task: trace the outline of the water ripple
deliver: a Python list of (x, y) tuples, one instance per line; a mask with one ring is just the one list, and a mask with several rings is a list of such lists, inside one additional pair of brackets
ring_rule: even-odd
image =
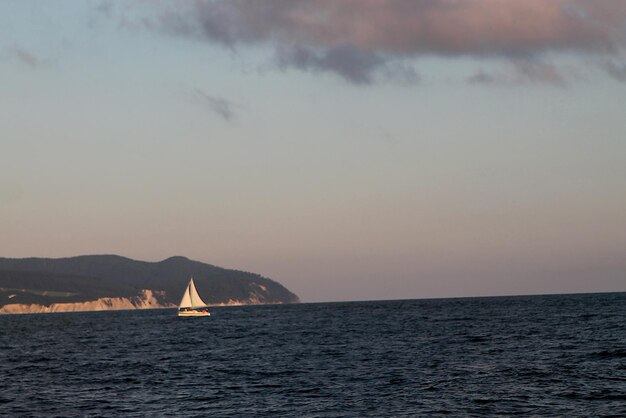
[(0, 416), (191, 416), (299, 416), (322, 417), (350, 416), (540, 416), (626, 416), (626, 294), (610, 294), (430, 300), (214, 308), (212, 318), (177, 318), (172, 310), (57, 314), (0, 317)]

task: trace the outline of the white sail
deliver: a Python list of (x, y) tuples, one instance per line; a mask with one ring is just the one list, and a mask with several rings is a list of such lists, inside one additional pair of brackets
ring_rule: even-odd
[(194, 282), (192, 277), (186, 289), (179, 305), (179, 308), (203, 308), (208, 306), (200, 297), (195, 287)]
[(192, 307), (197, 308), (207, 307), (208, 306), (200, 297), (197, 291), (194, 283), (193, 278), (190, 279), (189, 288), (189, 292), (192, 304)]
[(188, 285), (184, 293), (181, 301), (179, 305), (179, 308), (188, 308), (192, 307), (191, 298), (190, 299), (189, 288), (190, 286)]

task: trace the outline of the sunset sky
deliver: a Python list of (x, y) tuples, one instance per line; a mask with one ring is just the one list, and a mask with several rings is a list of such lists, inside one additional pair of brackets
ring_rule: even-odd
[(225, 267), (256, 272), (281, 282), (305, 301), (351, 300), (602, 291), (626, 291), (626, 0), (375, 0), (52, 1), (2, 0), (0, 4), (0, 257), (61, 257), (88, 254), (116, 254), (153, 262), (176, 254)]

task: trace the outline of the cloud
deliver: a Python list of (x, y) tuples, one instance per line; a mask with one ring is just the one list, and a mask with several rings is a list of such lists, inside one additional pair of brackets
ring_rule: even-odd
[(310, 72), (328, 72), (333, 73), (354, 84), (368, 84), (374, 82), (374, 75), (392, 80), (414, 82), (420, 79), (414, 68), (398, 63), (391, 64), (380, 54), (370, 51), (358, 49), (349, 45), (345, 45), (321, 50), (317, 49), (295, 46), (287, 48), (278, 48), (275, 57), (278, 67), (282, 69), (293, 68)]
[(507, 78), (503, 79), (500, 74), (496, 74), (492, 72), (488, 72), (482, 69), (480, 69), (475, 73), (467, 78), (467, 81), (472, 84), (491, 84), (500, 83), (507, 80)]
[(13, 44), (15, 45), (0, 48), (0, 60), (5, 61), (17, 62), (18, 63), (33, 70), (49, 68), (57, 63), (58, 58), (54, 57), (44, 57), (38, 53), (32, 52), (32, 50), (19, 45)]
[(379, 137), (383, 140), (383, 142), (391, 146), (395, 146), (401, 143), (400, 139), (396, 136), (387, 130), (381, 127), (378, 127), (377, 129)]
[(111, 17), (114, 7), (113, 3), (107, 0), (103, 0), (105, 1), (100, 2), (95, 8), (96, 11), (103, 14), (108, 17)]
[(26, 50), (18, 47), (13, 49), (13, 54), (17, 60), (26, 65), (32, 68), (36, 68), (42, 65), (43, 61), (33, 54)]
[(570, 68), (561, 68), (551, 63), (530, 59), (517, 59), (510, 61), (508, 69), (497, 71), (488, 71), (481, 69), (476, 72), (471, 76), (467, 77), (467, 81), (472, 84), (516, 85), (524, 83), (536, 83), (547, 84), (560, 87), (567, 87), (569, 80), (577, 77), (577, 72)]
[(317, 72), (331, 71), (336, 73), (345, 79), (356, 84), (366, 84), (372, 82), (372, 73), (377, 69), (384, 65), (385, 61), (378, 54), (357, 49), (350, 46), (331, 48), (322, 51), (318, 51), (308, 48), (295, 46), (290, 48), (280, 48), (277, 52), (276, 57), (278, 66), (284, 69), (291, 67), (306, 71)]
[(626, 82), (626, 64), (617, 62), (613, 60), (608, 60), (602, 65), (606, 72), (612, 77), (617, 80), (621, 82)]
[[(311, 72), (331, 72), (352, 83), (366, 84), (375, 80), (378, 74), (395, 74), (390, 68), (407, 68), (406, 61), (427, 56), (450, 57), (473, 57), (479, 59), (539, 60), (547, 54), (570, 53), (604, 57), (621, 55), (626, 47), (626, 1), (619, 0), (263, 0), (198, 0), (191, 2), (175, 2), (160, 11), (155, 19), (147, 21), (149, 26), (173, 34), (198, 38), (233, 49), (242, 47), (260, 45), (273, 47), (280, 68), (294, 68)], [(519, 70), (533, 80), (538, 76), (529, 74), (539, 70), (546, 77), (559, 78), (544, 72), (548, 69), (531, 66)]]
[(193, 99), (205, 106), (211, 111), (226, 121), (231, 121), (236, 116), (234, 109), (236, 105), (230, 101), (224, 98), (210, 95), (200, 89), (196, 89), (193, 93)]
[(259, 3), (247, 0), (210, 0), (195, 2), (194, 16), (207, 39), (228, 45), (269, 41), (332, 48), (343, 45), (350, 45), (356, 48), (393, 54), (478, 55), (508, 55), (531, 54), (545, 50), (612, 50), (625, 41), (623, 23), (626, 16), (626, 3), (621, 0), (531, 0), (520, 1), (502, 0), (265, 0)]

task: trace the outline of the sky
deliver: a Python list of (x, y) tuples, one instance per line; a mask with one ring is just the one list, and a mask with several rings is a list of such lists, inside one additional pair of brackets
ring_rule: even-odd
[(0, 257), (63, 257), (86, 254), (117, 254), (151, 262), (178, 255), (229, 268), (255, 272), (279, 281), (307, 302), (578, 292), (626, 291), (626, 2), (619, 0), (365, 0), (61, 1), (1, 0), (0, 5)]

